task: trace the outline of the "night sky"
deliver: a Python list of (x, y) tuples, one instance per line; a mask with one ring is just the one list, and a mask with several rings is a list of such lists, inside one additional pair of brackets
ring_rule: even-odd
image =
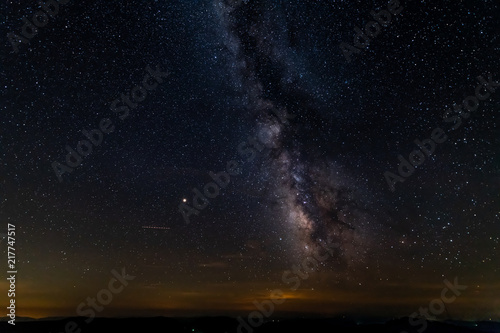
[[(500, 4), (497, 0), (392, 1), (391, 21), (365, 32), (366, 23), (374, 20), (370, 13), (388, 9), (388, 1), (288, 0), (67, 1), (32, 38), (21, 40), (23, 23), (41, 9), (35, 1), (2, 1), (0, 18), (3, 41), (1, 51), (0, 182), (0, 233), (7, 233), (7, 222), (16, 225), (17, 283), (17, 316), (75, 316), (77, 306), (107, 286), (114, 270), (136, 276), (98, 316), (135, 316), (246, 315), (256, 307), (251, 302), (267, 300), (274, 289), (282, 289), (285, 302), (276, 306), (275, 314), (310, 315), (407, 316), (440, 296), (446, 279), (468, 287), (438, 318), (500, 320), (500, 150), (500, 60)], [(328, 254), (296, 285), (282, 276), (306, 259)], [(412, 161), (419, 165), (414, 170), (408, 161), (417, 144), (433, 137), (442, 142), (429, 143)], [(463, 101), (469, 96), (471, 105), (478, 93), (482, 97), (474, 111), (466, 111)], [(1, 306), (7, 305), (7, 280), (0, 280)], [(353, 41), (358, 30), (373, 36)], [(5, 241), (0, 246), (6, 262), (7, 250)], [(326, 253), (325, 244), (337, 244)]]

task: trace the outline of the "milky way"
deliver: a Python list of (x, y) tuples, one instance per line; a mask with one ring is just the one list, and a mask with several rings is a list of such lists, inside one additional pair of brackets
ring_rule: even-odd
[(359, 187), (331, 154), (331, 146), (317, 134), (331, 124), (315, 109), (313, 96), (305, 88), (297, 69), (297, 60), (289, 46), (289, 32), (281, 9), (274, 6), (252, 2), (216, 1), (214, 5), (221, 23), (225, 44), (234, 57), (232, 65), (235, 81), (240, 85), (247, 111), (255, 118), (257, 137), (267, 146), (272, 148), (264, 167), (266, 173), (270, 173), (274, 186), (270, 195), (280, 202), (281, 219), (286, 221), (303, 254), (309, 254), (319, 251), (321, 242), (340, 243), (337, 260), (344, 265), (353, 265), (363, 262), (376, 234), (378, 223), (361, 199)]

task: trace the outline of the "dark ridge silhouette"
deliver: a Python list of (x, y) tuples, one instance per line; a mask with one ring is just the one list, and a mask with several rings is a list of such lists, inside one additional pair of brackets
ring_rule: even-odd
[[(302, 332), (369, 333), (400, 333), (404, 331), (410, 333), (417, 333), (418, 327), (409, 326), (408, 318), (402, 318), (381, 323), (362, 324), (361, 322), (347, 319), (271, 319), (251, 331), (245, 328), (238, 330), (239, 323), (236, 319), (227, 317), (172, 318), (161, 317), (139, 318), (95, 318), (89, 325), (84, 321), (89, 318), (75, 317), (76, 318), (54, 319), (48, 318), (18, 322), (13, 326), (4, 321), (0, 322), (0, 332), (5, 333), (66, 333), (66, 325), (71, 322), (76, 323), (77, 327), (70, 328), (67, 333), (111, 333), (118, 332), (122, 333), (153, 332), (186, 333), (281, 333)], [(500, 323), (494, 322), (467, 322), (459, 321), (433, 322), (429, 321), (427, 328), (423, 333), (500, 333)]]

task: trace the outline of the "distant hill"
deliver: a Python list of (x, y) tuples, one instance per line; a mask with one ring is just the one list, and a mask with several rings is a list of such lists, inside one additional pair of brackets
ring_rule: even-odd
[[(38, 320), (33, 318), (27, 317), (17, 317), (16, 315), (16, 324), (19, 320), (19, 322), (33, 321), (37, 321)], [(11, 320), (9, 317), (0, 317), (0, 322), (4, 322)], [(58, 318), (61, 319), (65, 319), (63, 318)]]
[[(117, 332), (124, 333), (157, 332), (180, 333), (286, 333), (303, 332), (352, 333), (400, 333), (404, 331), (411, 333), (417, 333), (416, 329), (408, 324), (408, 317), (389, 321), (385, 323), (363, 324), (351, 320), (335, 319), (275, 319), (267, 322), (250, 332), (246, 329), (237, 332), (239, 323), (236, 319), (227, 317), (175, 318), (158, 317), (148, 318), (125, 318), (121, 319), (101, 318), (96, 318), (90, 324), (84, 323), (87, 318), (78, 317), (74, 318), (56, 319), (52, 318), (35, 320), (30, 318), (24, 321), (16, 321), (15, 327), (4, 321), (0, 322), (0, 332), (5, 333), (65, 333), (65, 325), (72, 321), (77, 325), (70, 331), (77, 332), (80, 327), (82, 332), (103, 333)], [(428, 326), (424, 333), (500, 333), (500, 323), (494, 322), (466, 322), (455, 321), (451, 322), (428, 322)]]

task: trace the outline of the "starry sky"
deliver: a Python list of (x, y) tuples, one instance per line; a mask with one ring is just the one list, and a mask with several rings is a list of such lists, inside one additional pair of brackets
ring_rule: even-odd
[[(283, 289), (286, 302), (276, 307), (276, 314), (406, 316), (439, 297), (445, 279), (469, 286), (440, 318), (499, 320), (500, 163), (499, 144), (500, 88), (460, 121), (460, 127), (443, 120), (443, 115), (466, 98), (473, 95), (480, 75), (500, 82), (500, 4), (493, 0), (400, 1), (401, 11), (372, 38), (368, 46), (347, 58), (339, 45), (354, 45), (354, 34), (373, 19), (370, 12), (387, 9), (387, 1), (293, 0), (191, 0), (69, 1), (26, 43), (19, 43), (15, 53), (9, 33), (20, 35), (24, 16), (30, 20), (39, 9), (34, 1), (8, 1), (0, 3), (0, 27), (4, 41), (1, 48), (0, 217), (4, 234), (8, 223), (16, 225), (18, 316), (74, 316), (77, 305), (106, 286), (114, 268), (137, 277), (99, 314), (103, 316), (136, 316), (237, 315), (254, 310), (253, 300), (267, 300), (273, 288)], [(397, 182), (392, 192), (384, 173), (398, 173), (399, 154), (406, 159), (417, 147), (413, 140), (427, 140), (435, 128), (441, 128), (448, 138), (403, 182)], [(86, 138), (81, 132), (100, 128), (103, 119), (110, 121), (100, 143), (59, 180), (54, 164), (67, 166), (66, 155)], [(283, 272), (320, 252), (325, 242), (339, 244), (295, 290), (281, 280)], [(208, 203), (194, 197), (215, 175), (228, 169), (228, 162), (237, 171)], [(136, 89), (139, 103), (125, 99), (146, 79), (152, 90)], [(4, 279), (0, 283), (2, 294), (9, 288)]]

